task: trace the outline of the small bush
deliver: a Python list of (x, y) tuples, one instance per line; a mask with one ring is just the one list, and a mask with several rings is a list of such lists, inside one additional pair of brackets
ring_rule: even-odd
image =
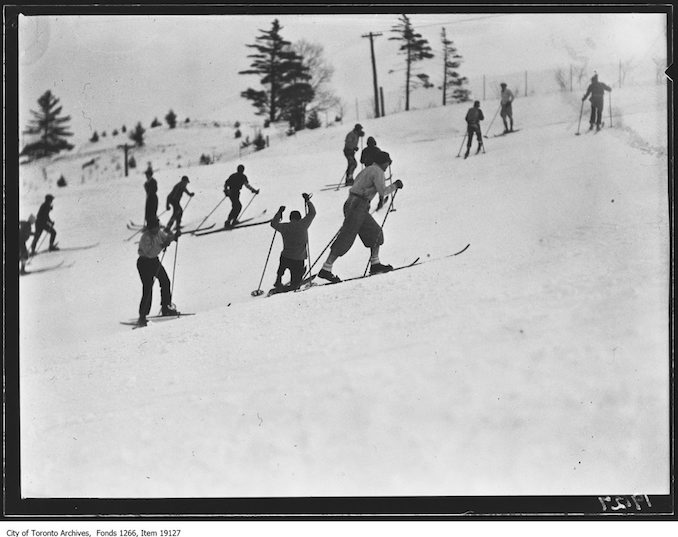
[(201, 154), (199, 162), (200, 165), (209, 165), (212, 163), (211, 159), (209, 155)]
[(265, 148), (267, 144), (265, 139), (261, 132), (259, 132), (252, 143), (255, 145), (255, 150), (257, 151), (261, 150)]
[(98, 133), (95, 131), (89, 141), (93, 143), (94, 143), (98, 142), (99, 138)]
[(133, 156), (131, 156), (128, 161), (128, 164), (129, 168), (136, 168), (136, 161)]
[(241, 137), (242, 135), (241, 131), (239, 129), (235, 131), (235, 138), (237, 139)]
[(67, 185), (67, 183), (63, 175), (63, 173), (57, 181), (57, 186), (62, 187), (68, 186)]

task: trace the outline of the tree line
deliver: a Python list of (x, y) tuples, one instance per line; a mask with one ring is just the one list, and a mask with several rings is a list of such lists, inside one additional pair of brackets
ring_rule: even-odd
[[(252, 60), (249, 68), (238, 72), (244, 76), (255, 75), (259, 77), (260, 88), (247, 87), (240, 96), (250, 101), (256, 110), (255, 114), (265, 117), (264, 126), (285, 120), (293, 132), (307, 128), (318, 128), (321, 124), (319, 113), (337, 110), (336, 120), (340, 120), (343, 114), (343, 104), (329, 86), (334, 69), (325, 59), (322, 45), (301, 40), (293, 44), (282, 36), (282, 27), (276, 18), (268, 30), (260, 30), (253, 43), (244, 45), (254, 52), (246, 56)], [(36, 159), (74, 148), (67, 140), (72, 134), (67, 126), (71, 116), (63, 116), (59, 100), (48, 90), (38, 100), (39, 109), (30, 113), (34, 116), (23, 133), (36, 137), (22, 149), (21, 155)], [(428, 41), (417, 32), (408, 16), (403, 14), (391, 29), (393, 36), (388, 39), (399, 42), (398, 53), (404, 57), (405, 85), (405, 110), (410, 110), (410, 94), (417, 87), (431, 88), (430, 76), (417, 68), (420, 61), (432, 59), (434, 55)], [(443, 61), (442, 97), (442, 105), (446, 105), (448, 101), (461, 102), (469, 100), (471, 92), (465, 87), (468, 81), (458, 71), (462, 58), (443, 28), (441, 34)], [(145, 130), (140, 121), (128, 136), (137, 145), (143, 145)], [(171, 109), (164, 118), (169, 128), (176, 128), (177, 116)], [(97, 142), (100, 138), (96, 130), (90, 138), (90, 142)], [(151, 123), (151, 128), (162, 125), (156, 117)], [(117, 129), (112, 132), (113, 137), (118, 134)], [(120, 131), (127, 132), (124, 125)], [(105, 130), (100, 137), (107, 136)]]

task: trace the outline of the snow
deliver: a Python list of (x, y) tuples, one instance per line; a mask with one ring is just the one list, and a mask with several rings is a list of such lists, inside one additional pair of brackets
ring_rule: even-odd
[[(38, 256), (29, 267), (38, 268), (64, 259), (74, 266), (20, 278), (21, 479), (23, 497), (207, 497), (451, 495), (569, 495), (621, 493), (669, 494), (668, 332), (669, 262), (666, 97), (665, 87), (613, 91), (613, 129), (585, 134), (589, 105), (585, 102), (581, 136), (575, 136), (581, 106), (578, 94), (524, 97), (514, 103), (517, 133), (486, 140), (486, 154), (457, 159), (468, 103), (401, 113), (360, 123), (393, 158), (392, 175), (404, 183), (386, 220), (381, 260), (398, 266), (421, 256), (426, 263), (387, 275), (271, 297), (255, 297), (271, 242), (274, 246), (260, 288), (268, 291), (274, 280), (282, 242), (267, 225), (201, 237), (186, 236), (167, 250), (163, 263), (170, 277), (175, 273), (173, 300), (180, 310), (198, 315), (156, 323), (135, 331), (119, 322), (136, 318), (141, 287), (136, 268), (136, 245), (124, 223), (144, 217), (143, 168), (152, 161), (159, 184), (160, 211), (171, 187), (186, 173), (195, 193), (183, 221), (198, 224), (221, 200), (223, 182), (241, 161), (253, 187), (262, 189), (244, 215), (273, 214), (279, 205), (303, 211), (302, 192), (312, 192), (318, 215), (310, 229), (310, 252), (314, 261), (339, 228), (346, 191), (320, 190), (339, 181), (345, 165), (341, 149), (350, 124), (274, 138), (266, 150), (206, 166), (176, 166), (223, 142), (230, 131), (197, 126), (147, 131), (147, 143), (128, 179), (112, 164), (121, 152), (113, 143), (99, 155), (106, 164), (81, 181), (86, 154), (58, 158), (47, 166), (22, 165), (20, 215), (34, 214), (48, 190), (56, 196), (52, 213), (62, 248), (98, 243), (97, 247)], [(359, 241), (333, 267), (341, 278), (363, 273), (369, 254)], [(227, 200), (208, 221), (221, 225), (231, 207)], [(498, 105), (489, 100), (483, 104), (487, 129)], [(73, 181), (59, 190), (54, 182), (62, 173)], [(501, 119), (496, 116), (489, 135), (501, 131)], [(152, 312), (158, 311), (159, 290), (156, 284)], [(468, 251), (448, 257), (470, 243)]]

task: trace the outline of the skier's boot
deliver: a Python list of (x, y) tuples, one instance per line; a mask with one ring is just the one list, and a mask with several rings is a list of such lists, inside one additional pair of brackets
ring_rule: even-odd
[(162, 316), (179, 316), (180, 314), (173, 305), (162, 306)]
[(60, 248), (56, 245), (50, 245), (49, 247), (49, 251), (58, 251), (59, 249)]
[(322, 269), (318, 272), (317, 277), (324, 279), (330, 282), (331, 283), (337, 283), (341, 281), (339, 277), (324, 269)]
[(471, 148), (468, 148), (464, 156), (464, 159), (468, 158), (469, 154), (469, 149)]
[(140, 327), (144, 327), (148, 324), (147, 320), (145, 316), (140, 316), (138, 320), (137, 321), (136, 325)]
[(370, 270), (370, 274), (376, 274), (388, 272), (392, 270), (393, 270), (393, 266), (379, 263), (374, 263), (376, 264), (371, 264)]
[(484, 145), (480, 144), (477, 149), (476, 154), (480, 153), (483, 148), (483, 146)]

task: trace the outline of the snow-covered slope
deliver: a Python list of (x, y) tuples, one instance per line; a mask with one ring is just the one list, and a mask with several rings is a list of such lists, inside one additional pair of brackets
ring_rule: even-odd
[[(63, 259), (74, 266), (20, 278), (22, 491), (27, 497), (108, 497), (410, 495), (668, 493), (668, 339), (669, 241), (665, 88), (649, 88), (642, 102), (635, 93), (613, 92), (613, 128), (575, 137), (581, 104), (576, 95), (523, 98), (514, 103), (517, 134), (486, 139), (486, 154), (458, 159), (467, 104), (409, 112), (360, 123), (393, 158), (392, 176), (405, 182), (385, 223), (381, 261), (397, 265), (422, 257), (427, 263), (387, 275), (272, 297), (254, 297), (272, 239), (273, 249), (261, 286), (266, 291), (273, 284), (282, 240), (266, 225), (200, 237), (186, 236), (168, 249), (163, 263), (174, 280), (174, 301), (180, 310), (198, 314), (132, 331), (119, 322), (136, 318), (141, 286), (136, 270), (136, 245), (124, 223), (144, 216), (143, 167), (154, 161), (161, 205), (174, 183), (186, 173), (196, 194), (185, 214), (185, 223), (199, 223), (221, 200), (223, 182), (241, 161), (252, 185), (262, 189), (244, 215), (273, 214), (279, 205), (303, 211), (302, 192), (313, 192), (318, 215), (310, 230), (310, 253), (314, 260), (339, 228), (346, 191), (320, 190), (340, 180), (345, 164), (341, 149), (348, 126), (301, 132), (243, 158), (200, 167), (169, 166), (152, 132), (138, 170), (127, 179), (118, 174), (50, 191), (56, 195), (53, 216), (62, 248), (99, 242), (98, 247), (35, 257), (34, 268)], [(53, 178), (44, 181), (38, 166), (22, 166), (22, 215), (36, 211)], [(359, 241), (333, 267), (341, 278), (363, 273), (369, 254)], [(193, 147), (198, 131), (186, 127), (175, 148)], [(207, 222), (223, 223), (229, 208), (226, 201)], [(498, 103), (483, 103), (488, 127)], [(488, 134), (501, 131), (498, 116)], [(153, 312), (158, 308), (159, 290), (155, 286)], [(469, 244), (460, 256), (445, 257)], [(581, 132), (588, 124), (586, 102)]]

